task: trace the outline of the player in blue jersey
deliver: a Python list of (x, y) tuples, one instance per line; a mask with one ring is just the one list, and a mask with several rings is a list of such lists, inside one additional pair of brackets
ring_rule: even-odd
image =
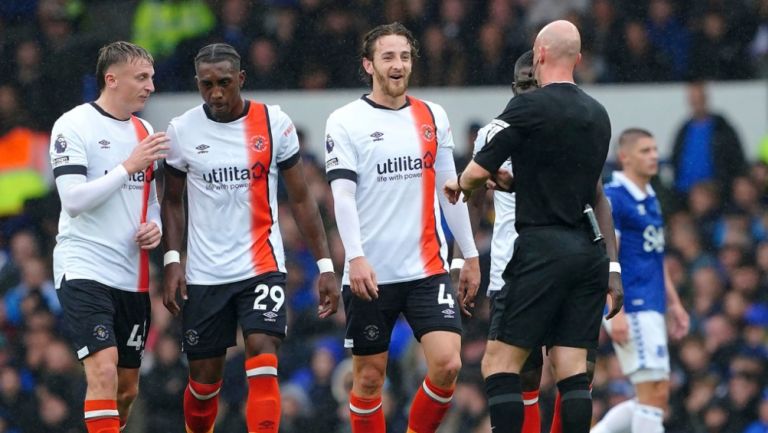
[[(650, 183), (651, 178), (658, 173), (658, 152), (655, 140), (650, 132), (636, 127), (623, 131), (619, 138), (618, 157), (624, 171), (614, 172), (612, 182), (605, 186), (605, 193), (611, 203), (615, 229), (619, 246), (619, 260), (622, 270), (622, 280), (625, 292), (624, 310), (604, 325), (613, 339), (614, 348), (623, 372), (635, 386), (636, 399), (624, 402), (612, 408), (591, 433), (663, 433), (663, 413), (669, 399), (669, 354), (667, 348), (667, 332), (674, 339), (679, 339), (688, 332), (689, 318), (664, 267), (664, 233), (661, 209)], [(669, 329), (665, 322), (665, 313), (669, 318)]]

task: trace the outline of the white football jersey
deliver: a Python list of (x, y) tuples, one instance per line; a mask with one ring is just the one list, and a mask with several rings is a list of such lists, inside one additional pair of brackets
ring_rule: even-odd
[[(442, 186), (435, 183), (436, 165), (443, 161), (453, 165), (453, 139), (447, 115), (439, 105), (409, 97), (405, 106), (397, 110), (383, 107), (364, 97), (333, 112), (328, 119), (326, 129), (326, 169), (329, 181), (345, 177), (356, 182), (356, 199), (363, 251), (381, 284), (409, 281), (447, 272), (447, 247), (441, 224), (439, 204), (437, 195)], [(347, 256), (343, 279), (344, 284), (349, 284)]]
[[(504, 284), (502, 274), (512, 257), (514, 243), (518, 236), (515, 226), (515, 208), (516, 204), (515, 193), (509, 193), (501, 191), (494, 191), (494, 209), (495, 217), (491, 248), (491, 265), (488, 292), (501, 290)], [(492, 121), (478, 131), (474, 146), (473, 154), (479, 152), (489, 140), (488, 135), (501, 127)], [(511, 159), (507, 159), (499, 169), (506, 170), (512, 173)]]
[[(140, 258), (140, 250), (134, 238), (141, 221), (145, 184), (149, 182), (149, 205), (156, 205), (157, 201), (155, 182), (146, 178), (144, 171), (128, 177), (121, 189), (114, 193), (101, 204), (72, 218), (65, 211), (61, 211), (53, 258), (55, 284), (58, 289), (65, 275), (67, 280), (80, 279), (93, 280), (113, 288), (129, 291), (148, 291), (148, 267)], [(93, 103), (78, 105), (60, 117), (52, 128), (50, 154), (55, 177), (71, 174), (85, 175), (88, 182), (103, 176), (127, 159), (139, 141), (136, 127), (132, 120), (118, 120)], [(148, 122), (141, 120), (148, 135), (154, 132)]]
[(187, 284), (216, 285), (239, 281), (273, 271), (285, 272), (283, 245), (278, 224), (277, 188), (278, 170), (290, 168), (299, 161), (299, 143), (292, 121), (278, 106), (270, 106), (246, 100), (246, 115), (227, 123), (218, 122), (209, 117), (202, 104), (173, 119), (168, 128), (170, 143), (166, 166), (186, 174), (189, 216), (186, 272)]

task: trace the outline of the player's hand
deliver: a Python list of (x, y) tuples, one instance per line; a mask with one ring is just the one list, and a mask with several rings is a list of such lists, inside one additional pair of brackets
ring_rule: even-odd
[(608, 289), (608, 294), (611, 300), (610, 305), (611, 307), (607, 316), (606, 319), (610, 319), (617, 315), (623, 306), (624, 293), (620, 273), (614, 272), (609, 272)]
[(153, 222), (147, 222), (140, 225), (135, 236), (135, 241), (142, 250), (150, 250), (155, 248), (159, 245), (161, 238), (161, 232), (158, 226)]
[(493, 189), (507, 192), (512, 190), (514, 186), (514, 177), (508, 170), (504, 169), (499, 169), (496, 174), (493, 178), (493, 186), (488, 187)]
[[(443, 192), (445, 196), (451, 204), (455, 204), (460, 200), (458, 199), (462, 196), (462, 192), (457, 181), (458, 178), (448, 180), (443, 187)], [(466, 202), (471, 196), (472, 191), (465, 191), (463, 195), (463, 201)]]
[(676, 303), (676, 304), (668, 306), (668, 310), (669, 326), (668, 330), (670, 338), (675, 341), (678, 341), (688, 334), (690, 326), (690, 319), (688, 314), (680, 303)]
[(373, 269), (364, 256), (360, 256), (349, 261), (349, 271), (350, 287), (354, 295), (366, 301), (371, 301), (378, 298), (378, 286), (375, 273)]
[(337, 283), (335, 272), (326, 272), (320, 274), (318, 282), (319, 303), (318, 308), (318, 316), (321, 318), (326, 318), (336, 313), (339, 301), (339, 287)]
[(629, 330), (628, 326), (627, 317), (625, 313), (622, 311), (617, 314), (613, 318), (610, 323), (610, 336), (612, 340), (616, 343), (620, 345), (626, 344), (629, 340)]
[(163, 284), (163, 302), (165, 306), (172, 315), (177, 316), (182, 309), (177, 302), (177, 293), (178, 291), (183, 301), (187, 301), (187, 290), (183, 266), (179, 263), (171, 263), (164, 267)]
[(164, 132), (158, 132), (148, 136), (137, 145), (133, 150), (130, 156), (122, 163), (129, 175), (145, 170), (149, 165), (155, 161), (166, 157), (166, 152), (169, 148), (168, 143), (169, 140)]
[(457, 297), (462, 314), (468, 317), (472, 317), (471, 309), (475, 306), (474, 300), (477, 294), (480, 283), (480, 278), (479, 257), (467, 258), (460, 272), (459, 282), (457, 289)]

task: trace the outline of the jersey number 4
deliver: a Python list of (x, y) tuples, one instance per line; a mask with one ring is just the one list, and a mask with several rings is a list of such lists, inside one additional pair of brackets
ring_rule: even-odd
[(267, 310), (267, 305), (261, 301), (264, 301), (268, 296), (276, 304), (271, 310), (275, 312), (279, 311), (283, 304), (285, 299), (284, 291), (282, 287), (276, 285), (271, 287), (271, 289), (265, 284), (260, 284), (254, 289), (257, 296), (254, 302), (253, 310)]
[(445, 292), (445, 284), (440, 284), (439, 288), (438, 299), (438, 304), (447, 304), (452, 310), (454, 307), (454, 300), (451, 294)]
[(140, 328), (140, 324), (135, 324), (133, 328), (130, 336), (126, 343), (126, 345), (130, 347), (134, 347), (137, 351), (141, 350), (143, 341), (143, 334), (139, 332)]

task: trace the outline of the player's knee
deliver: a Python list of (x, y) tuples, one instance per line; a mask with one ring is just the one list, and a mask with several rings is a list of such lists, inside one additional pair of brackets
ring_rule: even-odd
[(356, 385), (364, 395), (362, 396), (373, 396), (379, 394), (383, 386), (385, 378), (385, 372), (377, 367), (372, 365), (368, 365), (361, 368), (357, 373), (355, 379)]
[(117, 396), (118, 404), (120, 406), (127, 405), (131, 405), (138, 395), (138, 385), (132, 385), (127, 387), (120, 389)]
[(445, 355), (437, 359), (433, 359), (429, 364), (429, 368), (428, 375), (431, 381), (436, 385), (440, 387), (451, 387), (454, 383), (458, 375), (462, 365), (460, 356), (457, 352), (456, 354)]
[(663, 381), (656, 383), (652, 390), (651, 396), (652, 404), (657, 407), (664, 409), (667, 405), (669, 398), (669, 387), (667, 382)]
[(106, 392), (113, 395), (116, 393), (117, 383), (117, 366), (109, 362), (101, 362), (89, 366), (87, 373), (87, 380), (88, 386), (91, 390), (99, 393)]
[(539, 389), (542, 371), (541, 367), (529, 370), (521, 372), (520, 377), (522, 389), (524, 391), (534, 391)]

